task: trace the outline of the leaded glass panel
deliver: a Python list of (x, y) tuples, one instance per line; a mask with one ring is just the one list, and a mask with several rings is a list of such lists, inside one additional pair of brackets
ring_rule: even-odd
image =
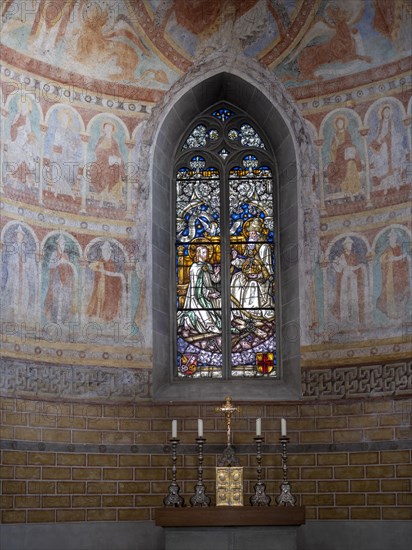
[(239, 130), (235, 128), (230, 129), (228, 133), (229, 139), (233, 141), (238, 141), (244, 146), (251, 146), (260, 148), (264, 149), (265, 147), (263, 142), (258, 134), (253, 127), (248, 124), (242, 124)]
[(218, 119), (223, 122), (230, 118), (230, 117), (234, 116), (234, 112), (229, 109), (225, 108), (220, 108), (212, 112), (212, 116), (217, 118)]
[(262, 138), (251, 124), (245, 121), (245, 115), (224, 105), (201, 117), (202, 122), (194, 125), (183, 142), (176, 168), (176, 263), (176, 366), (175, 375), (179, 378), (236, 378), (277, 377), (276, 314), (276, 221), (274, 215), (274, 196), (270, 158)]
[(212, 142), (217, 140), (219, 137), (218, 131), (214, 128), (208, 130), (203, 124), (198, 124), (193, 130), (186, 140), (182, 147), (184, 149), (198, 148), (205, 147), (210, 140)]

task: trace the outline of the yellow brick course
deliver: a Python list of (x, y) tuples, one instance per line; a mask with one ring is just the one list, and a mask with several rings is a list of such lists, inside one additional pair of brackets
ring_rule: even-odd
[[(171, 480), (171, 455), (170, 451), (171, 419), (177, 418), (180, 443), (195, 446), (198, 418), (203, 418), (207, 444), (225, 444), (225, 420), (213, 410), (216, 405), (123, 405), (52, 403), (32, 400), (18, 401), (11, 399), (2, 402), (3, 438), (16, 440), (16, 449), (1, 450), (2, 495), (0, 499), (1, 519), (4, 523), (100, 521), (143, 521), (154, 518), (154, 508), (161, 506)], [(280, 417), (287, 418), (290, 444), (311, 445), (302, 452), (288, 451), (289, 478), (299, 503), (306, 506), (306, 519), (339, 520), (409, 520), (411, 511), (411, 454), (409, 450), (395, 447), (397, 439), (410, 437), (410, 406), (408, 402), (372, 399), (318, 403), (246, 404), (234, 419), (233, 444), (254, 446), (256, 415), (262, 418), (263, 443), (262, 476), (273, 502), (279, 491), (282, 474), (280, 453), (266, 453), (267, 445), (279, 445)], [(183, 454), (180, 446), (177, 459), (178, 477), (182, 494), (188, 503), (197, 479), (198, 452)], [(256, 479), (256, 454), (254, 450), (239, 455), (245, 478), (244, 490), (246, 505)], [(214, 499), (216, 455), (208, 451), (206, 446), (203, 475), (209, 495)], [(393, 450), (380, 450), (381, 441), (384, 449), (390, 441)], [(118, 452), (110, 445), (125, 445)], [(150, 446), (143, 453), (141, 445)]]

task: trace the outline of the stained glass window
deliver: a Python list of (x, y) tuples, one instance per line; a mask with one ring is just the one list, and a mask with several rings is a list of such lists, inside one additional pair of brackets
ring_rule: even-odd
[(276, 277), (277, 222), (275, 214), (272, 169), (273, 158), (263, 135), (246, 114), (228, 105), (220, 105), (201, 116), (188, 130), (178, 151), (175, 177), (176, 223), (175, 228), (176, 352), (175, 377), (180, 378), (274, 378), (278, 377), (276, 334)]

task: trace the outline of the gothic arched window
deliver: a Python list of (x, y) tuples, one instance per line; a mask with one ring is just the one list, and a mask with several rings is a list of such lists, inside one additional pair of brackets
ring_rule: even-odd
[(274, 156), (267, 139), (256, 123), (243, 110), (226, 103), (215, 105), (196, 118), (186, 133), (177, 149), (174, 180), (175, 220), (175, 355), (173, 379), (223, 379), (278, 378), (277, 319), (277, 268), (278, 227), (274, 173)]

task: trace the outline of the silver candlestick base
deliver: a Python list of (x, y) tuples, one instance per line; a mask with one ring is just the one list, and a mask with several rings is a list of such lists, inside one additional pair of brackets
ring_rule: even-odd
[(261, 480), (262, 469), (261, 464), (262, 457), (261, 452), (261, 446), (263, 439), (260, 435), (255, 437), (256, 447), (256, 457), (258, 465), (257, 470), (257, 482), (254, 486), (255, 494), (250, 497), (250, 502), (252, 506), (269, 506), (271, 501), (271, 497), (265, 494), (266, 486)]
[(179, 439), (175, 438), (170, 439), (172, 447), (172, 481), (168, 489), (169, 492), (163, 500), (164, 507), (184, 507), (184, 498), (179, 495), (180, 488), (176, 481), (176, 472), (177, 446), (179, 442)]
[(294, 506), (296, 502), (296, 498), (291, 494), (291, 487), (288, 480), (287, 457), (288, 459), (287, 450), (287, 443), (289, 442), (289, 438), (285, 436), (280, 436), (280, 442), (282, 447), (282, 451), (281, 455), (282, 463), (283, 478), (282, 482), (280, 486), (281, 490), (280, 494), (276, 497), (276, 501), (278, 506)]
[(209, 496), (206, 495), (205, 491), (205, 487), (203, 481), (203, 445), (206, 440), (202, 437), (198, 437), (196, 440), (198, 447), (198, 480), (194, 488), (196, 493), (190, 498), (190, 502), (191, 506), (198, 506), (205, 507), (209, 506), (211, 500)]

